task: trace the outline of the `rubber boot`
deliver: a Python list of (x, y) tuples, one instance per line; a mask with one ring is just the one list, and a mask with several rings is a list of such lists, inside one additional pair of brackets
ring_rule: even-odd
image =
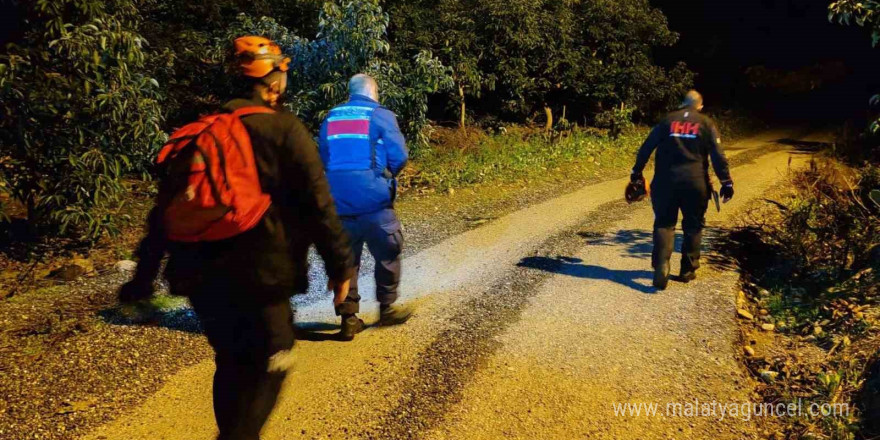
[(396, 305), (382, 305), (380, 308), (380, 318), (376, 325), (379, 326), (391, 326), (400, 325), (408, 321), (412, 315), (412, 310)]
[(668, 283), (670, 270), (668, 261), (660, 263), (658, 263), (654, 269), (653, 286), (660, 290), (666, 290)]
[(359, 319), (356, 315), (352, 314), (353, 315), (343, 315), (342, 320), (341, 329), (339, 334), (339, 338), (344, 341), (351, 341), (354, 339), (355, 335), (363, 331), (365, 326), (363, 320)]
[(695, 271), (691, 270), (692, 271), (682, 271), (679, 276), (679, 281), (684, 282), (682, 283), (687, 283), (696, 279), (696, 275)]

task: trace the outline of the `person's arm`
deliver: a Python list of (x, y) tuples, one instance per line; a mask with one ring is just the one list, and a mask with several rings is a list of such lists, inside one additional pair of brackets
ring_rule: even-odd
[(337, 214), (325, 174), (323, 164), (313, 139), (305, 126), (297, 119), (293, 118), (292, 129), (286, 134), (284, 149), (289, 158), (283, 166), (283, 174), (286, 178), (296, 180), (298, 184), (291, 185), (295, 194), (289, 194), (289, 203), (300, 205), (309, 234), (325, 264), (327, 275), (333, 283), (342, 283), (354, 276), (353, 256), (347, 235)]
[(147, 226), (147, 234), (141, 242), (134, 255), (139, 259), (134, 278), (122, 286), (119, 292), (119, 300), (124, 303), (134, 302), (148, 298), (153, 295), (153, 282), (159, 273), (161, 262), (166, 250), (166, 241), (161, 212), (158, 207), (154, 207), (148, 215)]
[(721, 182), (722, 186), (729, 183), (732, 184), (732, 180), (729, 169), (729, 163), (722, 146), (720, 134), (715, 125), (710, 121), (708, 124), (707, 143), (709, 155), (716, 175)]
[(387, 167), (392, 176), (395, 177), (400, 173), (405, 166), (408, 160), (408, 152), (405, 139), (400, 129), (395, 115), (389, 110), (382, 108), (377, 108), (374, 114), (374, 120), (379, 127), (380, 139), (384, 144), (387, 152)]
[(657, 147), (668, 133), (664, 133), (663, 124), (659, 124), (653, 128), (650, 134), (637, 153), (635, 165), (632, 170), (633, 181), (637, 177), (641, 177), (644, 170), (651, 156)]
[(733, 183), (729, 168), (729, 163), (722, 147), (720, 134), (715, 125), (709, 120), (707, 124), (708, 130), (706, 134), (706, 141), (711, 162), (715, 172), (721, 183), (721, 187), (719, 194), (725, 204), (734, 197), (734, 190)]

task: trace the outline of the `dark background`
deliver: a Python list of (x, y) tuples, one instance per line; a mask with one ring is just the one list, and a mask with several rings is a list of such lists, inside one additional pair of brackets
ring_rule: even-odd
[[(829, 22), (827, 8), (831, 0), (651, 0), (652, 5), (661, 9), (668, 18), (670, 27), (681, 35), (680, 42), (674, 47), (658, 52), (658, 58), (666, 64), (683, 59), (697, 75), (696, 85), (706, 96), (708, 105), (746, 108), (772, 119), (836, 120), (853, 117), (860, 118), (867, 112), (869, 97), (880, 90), (880, 48), (872, 49), (869, 30), (855, 26), (845, 26)], [(815, 66), (834, 66), (836, 62), (845, 69), (845, 76), (823, 82), (817, 89), (807, 93), (787, 93), (783, 91), (751, 86), (745, 73), (747, 67), (762, 65), (768, 68), (794, 71)]]
[[(658, 51), (657, 58), (663, 64), (670, 65), (682, 59), (697, 75), (696, 86), (706, 97), (708, 107), (741, 108), (773, 120), (793, 120), (836, 121), (849, 118), (866, 119), (869, 97), (880, 91), (880, 48), (872, 48), (868, 30), (855, 26), (844, 26), (828, 21), (827, 7), (831, 0), (651, 0), (652, 5), (661, 9), (667, 16), (671, 28), (680, 33), (681, 39), (676, 46)], [(745, 72), (750, 66), (762, 66), (782, 72), (814, 68), (819, 71), (844, 68), (845, 74), (818, 82), (815, 90), (796, 93), (771, 87), (754, 87)], [(21, 0), (0, 0), (0, 46), (16, 38), (24, 29), (17, 10)]]
[(18, 0), (0, 0), (0, 47), (4, 46), (7, 42), (11, 41), (22, 32), (21, 26), (20, 7)]

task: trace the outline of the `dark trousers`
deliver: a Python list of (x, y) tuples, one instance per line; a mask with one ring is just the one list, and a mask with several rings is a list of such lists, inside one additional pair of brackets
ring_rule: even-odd
[(291, 351), (294, 344), (293, 310), (288, 298), (266, 303), (255, 302), (252, 296), (254, 287), (248, 289), (236, 288), (230, 283), (203, 288), (189, 297), (194, 309), (199, 318), (208, 340), (215, 352), (216, 371), (214, 376), (213, 393), (214, 412), (219, 431), (218, 440), (257, 440), (262, 428), (275, 405), (281, 387), (292, 361)]
[[(342, 217), (343, 224), (349, 235), (354, 254), (354, 258), (359, 270), (364, 245), (365, 243), (375, 261), (376, 298), (381, 305), (391, 305), (397, 300), (401, 271), (401, 254), (403, 247), (403, 238), (400, 223), (393, 209), (386, 209), (375, 213), (365, 215), (349, 217)], [(360, 297), (357, 276), (352, 279), (349, 294), (345, 302), (336, 308), (337, 315), (345, 315), (358, 313)]]
[(681, 252), (681, 270), (684, 272), (696, 270), (700, 265), (702, 231), (705, 224), (705, 215), (709, 201), (708, 185), (704, 182), (692, 182), (670, 183), (659, 185), (655, 182), (652, 186), (652, 203), (655, 215), (653, 239), (654, 245), (652, 256), (652, 266), (656, 267), (658, 263), (669, 261), (674, 250), (675, 234), (675, 228), (678, 222), (678, 214), (681, 210), (682, 218), (683, 241)]

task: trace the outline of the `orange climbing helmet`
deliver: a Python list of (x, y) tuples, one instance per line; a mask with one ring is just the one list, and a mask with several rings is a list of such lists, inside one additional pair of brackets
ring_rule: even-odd
[(237, 64), (240, 68), (243, 75), (248, 77), (257, 78), (262, 78), (276, 70), (283, 72), (288, 71), (288, 65), (291, 60), (283, 54), (279, 45), (272, 41), (266, 38), (258, 36), (243, 36), (235, 40), (234, 45)]

